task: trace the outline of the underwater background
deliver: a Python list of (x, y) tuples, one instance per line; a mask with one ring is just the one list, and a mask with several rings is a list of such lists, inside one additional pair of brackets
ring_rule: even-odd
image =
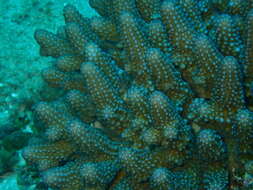
[[(44, 85), (40, 73), (43, 69), (51, 65), (50, 58), (44, 58), (39, 55), (39, 47), (34, 38), (35, 29), (40, 28), (46, 28), (52, 31), (56, 30), (58, 26), (62, 25), (64, 21), (62, 14), (63, 7), (68, 3), (70, 3), (77, 6), (78, 10), (82, 11), (85, 15), (89, 17), (97, 13), (88, 5), (88, 0), (12, 0), (0, 0), (0, 89), (0, 177), (0, 189), (5, 190), (28, 189), (28, 187), (18, 187), (16, 179), (17, 175), (17, 170), (25, 164), (20, 156), (15, 153), (19, 150), (26, 144), (28, 137), (33, 130), (29, 129), (33, 126), (32, 111), (32, 105), (45, 96), (51, 97), (47, 93), (55, 94), (52, 92), (43, 92), (42, 90)], [(22, 133), (27, 131), (29, 134)]]
[(0, 189), (75, 190), (253, 190), (253, 19), (253, 0), (81, 0), (52, 1), (46, 0), (12, 0), (0, 2)]

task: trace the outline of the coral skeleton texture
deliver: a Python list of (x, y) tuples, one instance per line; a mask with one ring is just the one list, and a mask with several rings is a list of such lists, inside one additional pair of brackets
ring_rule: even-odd
[(51, 86), (64, 91), (65, 95), (52, 102), (41, 102), (35, 105), (34, 112), (37, 125), (43, 128), (42, 133), (23, 150), (23, 156), (29, 165), (36, 166), (44, 184), (55, 190), (201, 190), (246, 190), (253, 189), (253, 100), (252, 96), (253, 78), (253, 1), (248, 0), (90, 0), (90, 4), (100, 16), (89, 18), (79, 13), (73, 5), (66, 5), (63, 11), (66, 24), (53, 33), (39, 28), (35, 33), (35, 38), (40, 46), (40, 55), (55, 57), (53, 66), (42, 73), (44, 80)]

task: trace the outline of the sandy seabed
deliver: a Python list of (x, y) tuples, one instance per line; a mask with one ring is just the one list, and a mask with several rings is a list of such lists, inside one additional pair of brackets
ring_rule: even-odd
[[(5, 125), (11, 125), (11, 122), (14, 120), (13, 115), (19, 115), (25, 109), (22, 109), (25, 102), (36, 102), (40, 97), (40, 92), (43, 85), (43, 82), (40, 76), (41, 70), (50, 65), (50, 58), (40, 57), (39, 52), (39, 47), (33, 37), (35, 29), (40, 28), (54, 32), (58, 26), (63, 24), (62, 8), (68, 3), (75, 5), (84, 15), (89, 17), (95, 14), (95, 11), (89, 7), (88, 0), (9, 0), (7, 1), (1, 1), (0, 10), (0, 75), (0, 128)], [(11, 175), (1, 176), (0, 190), (14, 190), (19, 189), (15, 179), (15, 172)]]

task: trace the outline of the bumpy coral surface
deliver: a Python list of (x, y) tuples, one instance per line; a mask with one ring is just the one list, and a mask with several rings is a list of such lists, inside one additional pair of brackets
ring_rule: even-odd
[(56, 34), (43, 30), (36, 30), (35, 37), (41, 48), (40, 55), (55, 57), (54, 66), (42, 72), (45, 81), (51, 86), (64, 90), (67, 94), (52, 102), (41, 102), (34, 106), (37, 125), (43, 127), (43, 134), (23, 151), (23, 156), (27, 162), (37, 167), (45, 184), (52, 189), (65, 190), (225, 190), (253, 189), (253, 114), (252, 110), (253, 64), (253, 5), (252, 0), (90, 0), (90, 4), (100, 16), (88, 18), (82, 15), (71, 5), (67, 5), (63, 11), (66, 24), (58, 29)]

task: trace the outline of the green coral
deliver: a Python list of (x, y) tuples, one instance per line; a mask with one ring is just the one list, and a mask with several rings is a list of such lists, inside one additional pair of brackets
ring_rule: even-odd
[(55, 63), (41, 74), (49, 86), (63, 91), (65, 95), (49, 102), (40, 102), (33, 107), (36, 123), (42, 130), (35, 140), (23, 150), (23, 155), (28, 165), (36, 166), (43, 183), (53, 189), (68, 190), (94, 189), (99, 190), (109, 189), (114, 190), (124, 189), (131, 190), (156, 189), (195, 190), (231, 190), (247, 188), (251, 186), (252, 173), (251, 166), (253, 150), (252, 97), (250, 90), (252, 83), (252, 60), (253, 55), (252, 36), (252, 11), (253, 5), (251, 1), (225, 0), (167, 0), (163, 1), (151, 0), (90, 0), (90, 5), (97, 10), (100, 16), (91, 18), (83, 17), (72, 5), (66, 5), (63, 11), (65, 25), (59, 28), (56, 34), (39, 28), (35, 33), (35, 38), (40, 46), (40, 55), (55, 57)]

